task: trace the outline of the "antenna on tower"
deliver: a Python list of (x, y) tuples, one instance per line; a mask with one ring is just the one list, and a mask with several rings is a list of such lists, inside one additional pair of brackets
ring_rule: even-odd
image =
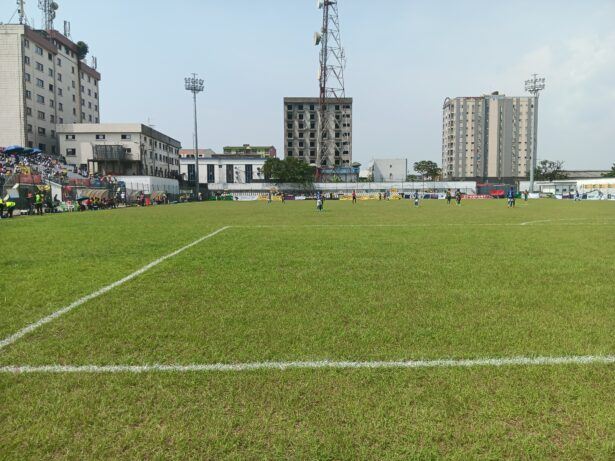
[(314, 46), (321, 46), (320, 53), (319, 80), (320, 92), (319, 97), (320, 131), (316, 162), (318, 167), (326, 167), (330, 156), (338, 150), (335, 140), (333, 114), (327, 111), (327, 104), (339, 104), (339, 100), (345, 97), (344, 74), (346, 63), (344, 50), (341, 41), (338, 7), (338, 0), (317, 0), (317, 7), (323, 11), (322, 27), (321, 31), (314, 34)]
[(26, 22), (25, 11), (25, 5), (24, 7), (25, 1), (23, 0), (17, 0), (18, 10), (19, 20), (19, 24), (22, 25)]
[(38, 3), (39, 8), (43, 13), (43, 30), (53, 30), (53, 22), (56, 16), (56, 12), (59, 7), (58, 3), (52, 0), (39, 0)]

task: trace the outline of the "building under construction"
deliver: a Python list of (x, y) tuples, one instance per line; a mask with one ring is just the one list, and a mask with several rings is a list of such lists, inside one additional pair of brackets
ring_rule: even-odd
[(317, 165), (321, 167), (349, 167), (352, 163), (352, 98), (326, 98), (326, 106), (325, 115), (328, 119), (326, 134), (322, 132), (320, 120), (322, 112), (319, 98), (299, 97), (284, 98), (285, 121), (285, 157), (295, 157), (308, 163)]

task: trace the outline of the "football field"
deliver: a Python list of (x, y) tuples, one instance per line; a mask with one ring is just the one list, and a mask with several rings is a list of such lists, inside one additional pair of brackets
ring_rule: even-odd
[(410, 201), (326, 202), (324, 213), (316, 212), (313, 202), (213, 202), (31, 217), (0, 221), (2, 248), (0, 264), (0, 459), (101, 458), (158, 459), (434, 459), (615, 458), (615, 202), (531, 201), (508, 210), (504, 201), (464, 201), (461, 207), (431, 200), (414, 209)]

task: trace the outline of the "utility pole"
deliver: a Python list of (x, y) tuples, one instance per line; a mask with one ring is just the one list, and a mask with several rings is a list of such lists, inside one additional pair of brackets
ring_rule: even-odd
[(534, 133), (531, 157), (530, 184), (530, 192), (534, 192), (535, 172), (537, 165), (537, 147), (538, 135), (537, 137), (538, 129), (538, 112), (539, 92), (545, 89), (545, 78), (538, 78), (538, 74), (533, 74), (532, 78), (525, 81), (525, 90), (531, 94), (534, 98), (533, 102), (534, 108), (534, 126), (533, 131)]
[(198, 134), (197, 111), (197, 94), (204, 91), (204, 80), (198, 78), (197, 74), (193, 73), (191, 77), (185, 78), (185, 89), (193, 94), (194, 110), (194, 133), (195, 155), (195, 197), (198, 201), (200, 189), (199, 167), (198, 144)]

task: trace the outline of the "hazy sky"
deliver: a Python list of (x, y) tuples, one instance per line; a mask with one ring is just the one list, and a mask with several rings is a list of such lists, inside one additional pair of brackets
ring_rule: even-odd
[[(363, 163), (375, 157), (441, 160), (441, 106), (445, 97), (479, 95), (497, 90), (508, 95), (524, 95), (524, 82), (534, 71), (547, 78), (547, 88), (540, 97), (539, 158), (563, 159), (567, 168), (608, 168), (615, 160), (615, 0), (483, 1), (340, 0), (342, 36), (348, 60), (346, 75), (347, 95), (354, 98), (354, 159)], [(197, 71), (206, 80), (206, 92), (200, 96), (200, 146), (221, 150), (222, 145), (273, 144), (283, 152), (283, 96), (318, 96), (317, 70), (318, 50), (312, 46), (312, 33), (318, 29), (321, 17), (315, 0), (60, 0), (57, 27), (66, 19), (72, 22), (72, 39), (87, 41), (103, 76), (101, 91), (101, 117), (103, 122), (151, 122), (159, 130), (180, 140), (185, 147), (192, 147), (192, 116), (190, 95), (183, 89), (183, 77)], [(26, 0), (28, 16), (40, 26), (40, 16), (35, 0)], [(0, 20), (8, 20), (14, 8), (14, 1), (4, 0)]]

